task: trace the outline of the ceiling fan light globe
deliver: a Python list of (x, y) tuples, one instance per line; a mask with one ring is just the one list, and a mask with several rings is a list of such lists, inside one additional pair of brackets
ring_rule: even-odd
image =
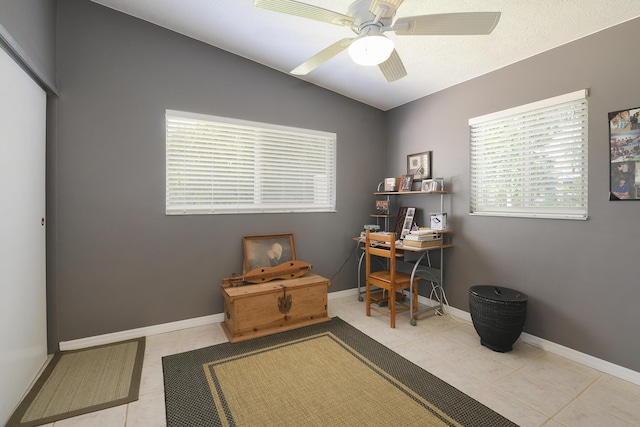
[(386, 61), (390, 56), (394, 49), (394, 45), (392, 41), (383, 35), (378, 34), (376, 35), (368, 35), (358, 38), (349, 46), (348, 51), (350, 56), (355, 63), (365, 66), (373, 66), (378, 65)]

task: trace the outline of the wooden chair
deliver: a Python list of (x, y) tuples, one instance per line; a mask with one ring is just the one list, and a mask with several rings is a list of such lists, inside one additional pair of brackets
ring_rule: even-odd
[[(401, 255), (396, 252), (396, 233), (372, 233), (367, 229), (365, 242), (366, 272), (366, 315), (370, 317), (372, 309), (377, 312), (390, 317), (391, 328), (395, 328), (395, 315), (411, 310), (410, 306), (401, 301), (397, 301), (396, 295), (403, 290), (411, 288), (411, 275), (396, 271), (396, 258)], [(388, 269), (380, 271), (372, 271), (372, 260), (374, 256), (386, 258)], [(417, 310), (418, 296), (418, 287), (419, 277), (414, 277), (413, 292), (413, 308)], [(388, 311), (372, 306), (372, 303), (386, 302), (388, 303)], [(376, 292), (372, 292), (372, 287), (380, 288)], [(402, 308), (397, 309), (397, 305)]]

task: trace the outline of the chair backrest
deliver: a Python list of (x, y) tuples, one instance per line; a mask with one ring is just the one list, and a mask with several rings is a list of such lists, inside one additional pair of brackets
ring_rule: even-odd
[(392, 282), (395, 278), (396, 262), (396, 233), (373, 233), (368, 230), (366, 232), (365, 244), (366, 260), (366, 275), (369, 276), (371, 272), (371, 257), (376, 256), (389, 259), (389, 269)]

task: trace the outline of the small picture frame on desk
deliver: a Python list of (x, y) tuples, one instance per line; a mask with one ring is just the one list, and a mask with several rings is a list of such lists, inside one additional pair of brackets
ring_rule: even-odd
[[(410, 232), (410, 230), (414, 220), (416, 209), (415, 207), (400, 207), (397, 214), (396, 219), (394, 230), (399, 239), (403, 238), (404, 230), (408, 228)], [(409, 233), (407, 232), (405, 235)]]
[(400, 190), (401, 192), (410, 191), (412, 190), (413, 179), (412, 175), (405, 174), (407, 175), (402, 175), (400, 185)]
[(414, 220), (416, 208), (412, 207), (409, 207), (406, 212), (406, 215), (403, 224), (401, 233), (399, 238), (402, 240), (404, 239), (406, 235), (410, 234), (412, 227), (414, 223)]

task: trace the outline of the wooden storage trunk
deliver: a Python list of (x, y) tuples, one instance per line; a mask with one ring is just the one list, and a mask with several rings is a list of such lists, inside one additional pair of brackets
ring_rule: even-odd
[(296, 279), (278, 280), (258, 284), (221, 288), (221, 292), (224, 298), (224, 317), (223, 328), (230, 342), (236, 342), (322, 322), (330, 320), (327, 313), (327, 299), (329, 280), (316, 274), (309, 273)]

